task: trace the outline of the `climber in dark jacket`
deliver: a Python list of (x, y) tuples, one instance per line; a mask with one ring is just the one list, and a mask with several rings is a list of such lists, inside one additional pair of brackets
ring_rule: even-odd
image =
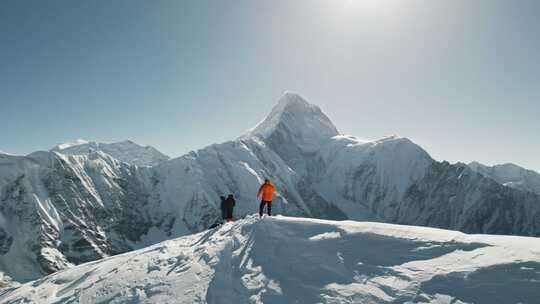
[(226, 213), (226, 221), (229, 222), (233, 221), (233, 209), (235, 205), (235, 200), (233, 194), (229, 194), (229, 195), (225, 201)]
[(220, 202), (221, 216), (221, 217), (224, 222), (227, 218), (227, 210), (226, 203), (225, 205), (226, 200), (225, 196), (220, 196), (221, 204)]

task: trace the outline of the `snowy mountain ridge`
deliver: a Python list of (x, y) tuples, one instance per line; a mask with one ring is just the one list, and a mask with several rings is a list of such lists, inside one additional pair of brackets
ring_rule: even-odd
[[(174, 159), (160, 161), (152, 166), (138, 166), (118, 158), (112, 153), (125, 150), (116, 147), (107, 152), (101, 143), (96, 150), (90, 143), (70, 146), (62, 151), (39, 152), (24, 156), (0, 155), (0, 219), (0, 252), (0, 268), (6, 280), (10, 277), (22, 283), (82, 263), (137, 249), (169, 239), (205, 230), (220, 219), (219, 196), (234, 193), (237, 200), (236, 215), (240, 217), (253, 213), (258, 207), (256, 192), (263, 178), (270, 178), (278, 190), (273, 203), (273, 210), (276, 214), (337, 220), (346, 219), (384, 222), (451, 229), (472, 233), (506, 234), (540, 236), (540, 195), (506, 187), (474, 171), (466, 165), (435, 161), (422, 148), (406, 138), (389, 137), (369, 142), (340, 134), (324, 113), (297, 95), (289, 93), (282, 97), (271, 115), (249, 133), (239, 139), (209, 146)], [(129, 143), (119, 145), (133, 147)]]
[(197, 234), (163, 242), (147, 248), (75, 267), (1, 292), (0, 302), (5, 303), (148, 303), (300, 303), (438, 303), (442, 304), (487, 303), (533, 303), (540, 298), (540, 240), (536, 238), (486, 235), (469, 235), (449, 230), (378, 223), (345, 221), (339, 222), (287, 217), (262, 218), (248, 216), (248, 218)]
[(103, 143), (91, 141), (88, 141), (81, 139), (76, 140), (60, 144), (52, 148), (51, 151), (58, 152), (64, 154), (75, 155), (79, 154), (84, 155), (88, 154), (94, 151), (102, 151), (121, 161), (131, 164), (141, 166), (153, 166), (158, 164), (163, 161), (170, 159), (170, 158), (151, 146), (141, 146), (129, 140), (113, 143)]
[(0, 154), (7, 155), (14, 155), (9, 153), (8, 153), (1, 150), (0, 149)]
[(77, 139), (63, 143), (57, 145), (50, 150), (55, 151), (59, 151), (67, 149), (72, 147), (77, 146), (88, 144), (90, 143), (89, 141), (82, 139)]
[(487, 166), (477, 162), (471, 162), (469, 165), (473, 170), (481, 174), (494, 180), (499, 183), (509, 187), (538, 194), (540, 194), (540, 174), (532, 170), (526, 169), (511, 163), (492, 166)]

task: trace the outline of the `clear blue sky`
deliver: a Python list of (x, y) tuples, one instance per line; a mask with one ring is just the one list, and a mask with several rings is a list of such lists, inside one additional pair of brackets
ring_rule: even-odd
[(454, 0), (385, 0), (153, 1), (18, 1), (4, 0), (0, 6), (0, 151), (24, 154), (75, 138), (105, 141), (131, 140), (152, 145), (172, 156), (178, 156), (190, 150), (235, 138), (262, 119), (285, 89), (296, 92), (322, 107), (343, 133), (370, 139), (392, 134), (408, 137), (423, 146), (434, 158), (453, 162), (477, 160), (489, 164), (511, 162), (540, 171), (540, 1)]

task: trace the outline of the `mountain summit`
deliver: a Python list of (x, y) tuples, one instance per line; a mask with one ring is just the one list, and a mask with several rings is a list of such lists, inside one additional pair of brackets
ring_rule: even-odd
[(304, 98), (295, 93), (285, 92), (274, 107), (269, 115), (260, 123), (248, 132), (247, 136), (257, 136), (267, 140), (271, 140), (286, 141), (298, 147), (304, 152), (313, 152), (320, 148), (321, 144), (328, 141), (330, 138), (339, 134), (338, 130), (326, 115), (322, 111), (318, 106), (308, 103)]

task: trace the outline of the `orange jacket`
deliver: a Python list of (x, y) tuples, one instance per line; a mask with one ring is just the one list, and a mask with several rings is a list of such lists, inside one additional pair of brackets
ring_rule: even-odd
[(265, 183), (261, 185), (257, 194), (257, 198), (258, 197), (262, 198), (263, 201), (272, 201), (273, 193), (274, 192), (276, 191), (275, 187), (270, 183), (265, 182)]

